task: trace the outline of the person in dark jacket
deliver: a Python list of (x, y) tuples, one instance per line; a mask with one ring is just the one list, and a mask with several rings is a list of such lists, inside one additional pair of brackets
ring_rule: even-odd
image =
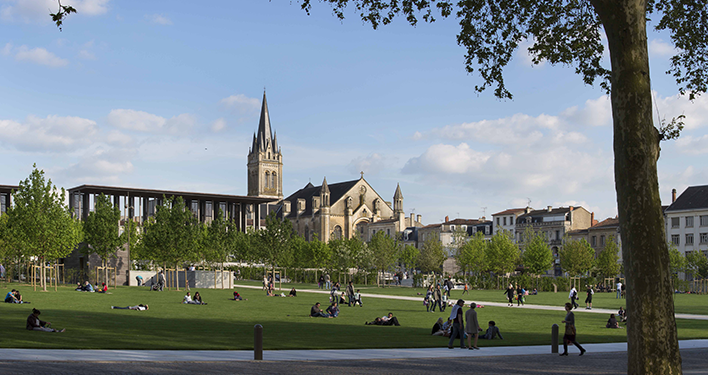
[(567, 313), (565, 319), (561, 322), (565, 324), (565, 333), (563, 339), (564, 352), (559, 355), (562, 356), (568, 356), (568, 344), (571, 343), (575, 345), (580, 351), (580, 356), (584, 355), (586, 351), (576, 340), (576, 332), (574, 316), (573, 311), (572, 313), (573, 306), (570, 302), (565, 304), (565, 309)]
[(507, 295), (508, 301), (508, 307), (512, 307), (513, 305), (513, 301), (514, 293), (515, 289), (514, 289), (512, 284), (509, 284), (508, 288), (507, 288), (503, 294)]
[(32, 314), (29, 315), (27, 319), (26, 329), (31, 330), (47, 332), (65, 332), (65, 329), (58, 330), (50, 328), (51, 322), (47, 322), (43, 321), (38, 318), (41, 313), (39, 310), (32, 308)]

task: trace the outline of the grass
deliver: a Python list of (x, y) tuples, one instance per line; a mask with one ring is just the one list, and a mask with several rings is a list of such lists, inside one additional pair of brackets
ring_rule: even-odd
[[(342, 307), (340, 316), (336, 319), (308, 318), (310, 308), (317, 300), (326, 306), (327, 296), (304, 293), (295, 298), (266, 297), (260, 290), (243, 289), (238, 291), (249, 301), (231, 301), (232, 290), (199, 290), (208, 306), (180, 304), (185, 291), (150, 292), (147, 288), (120, 287), (107, 294), (74, 292), (72, 288), (60, 288), (58, 292), (33, 292), (30, 287), (9, 284), (0, 290), (6, 294), (10, 288), (20, 289), (25, 299), (31, 301), (31, 305), (0, 304), (0, 324), (3, 328), (0, 347), (9, 348), (118, 349), (155, 349), (248, 350), (253, 348), (253, 325), (262, 324), (264, 328), (264, 348), (269, 349), (305, 349), (439, 347), (447, 345), (447, 338), (430, 336), (430, 330), (437, 317), (449, 315), (450, 309), (443, 313), (427, 313), (421, 302), (364, 298), (364, 307)], [(482, 346), (535, 345), (549, 345), (551, 324), (559, 324), (565, 315), (561, 312), (487, 307), (478, 310), (479, 321), (485, 327), (488, 320), (495, 320), (506, 340), (481, 341)], [(603, 328), (608, 317), (603, 314), (577, 313), (576, 318), (580, 343), (626, 341), (626, 331)], [(60, 334), (26, 331), (25, 322), (33, 307), (42, 311), (41, 318), (52, 322), (54, 328), (67, 328), (67, 332)], [(708, 322), (678, 319), (679, 339), (708, 338)], [(365, 322), (390, 311), (401, 321), (401, 327), (365, 326)], [(416, 291), (403, 288), (361, 288), (363, 292), (385, 292), (393, 294), (415, 295)], [(110, 305), (124, 306), (145, 303), (150, 305), (149, 311), (111, 310)], [(545, 304), (556, 296), (535, 295)], [(485, 300), (485, 293), (474, 291), (471, 297)], [(705, 296), (697, 296), (706, 310)]]

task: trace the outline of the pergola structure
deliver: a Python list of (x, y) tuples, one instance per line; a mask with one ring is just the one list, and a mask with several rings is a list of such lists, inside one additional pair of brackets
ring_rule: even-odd
[(162, 204), (165, 198), (176, 197), (182, 197), (187, 207), (203, 222), (210, 222), (220, 210), (227, 219), (235, 221), (239, 230), (244, 231), (251, 226), (258, 230), (261, 226), (261, 207), (274, 202), (274, 198), (202, 193), (119, 187), (91, 185), (82, 185), (69, 189), (69, 203), (73, 217), (85, 220), (95, 203), (95, 196), (102, 194), (111, 197), (115, 206), (120, 207), (125, 219), (141, 222), (147, 221), (148, 217), (155, 215), (156, 207)]

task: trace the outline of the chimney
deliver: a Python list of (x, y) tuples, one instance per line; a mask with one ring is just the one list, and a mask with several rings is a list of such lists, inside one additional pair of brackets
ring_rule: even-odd
[(677, 192), (675, 188), (673, 189), (672, 190), (672, 202), (673, 204), (676, 200), (676, 194)]
[(414, 226), (415, 221), (414, 218), (414, 213), (411, 213), (410, 216), (410, 221), (409, 225), (412, 226)]
[(525, 214), (527, 214), (531, 212), (531, 208), (527, 206), (525, 209)]
[(449, 222), (449, 216), (445, 216), (445, 222)]
[(417, 217), (417, 221), (418, 223), (422, 223), (422, 215), (418, 214)]
[(547, 206), (547, 211), (550, 212), (552, 211), (552, 206)]
[(594, 214), (594, 212), (591, 212), (591, 226), (595, 225)]
[(481, 221), (486, 221), (486, 217), (484, 216), (482, 216), (481, 219)]

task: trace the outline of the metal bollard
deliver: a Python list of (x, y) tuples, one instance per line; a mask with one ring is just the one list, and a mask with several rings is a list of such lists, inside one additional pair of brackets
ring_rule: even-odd
[(257, 323), (254, 327), (254, 360), (263, 360), (263, 326)]
[(551, 353), (558, 353), (559, 349), (559, 327), (556, 323), (552, 325), (552, 329), (551, 336), (552, 334), (551, 341)]

